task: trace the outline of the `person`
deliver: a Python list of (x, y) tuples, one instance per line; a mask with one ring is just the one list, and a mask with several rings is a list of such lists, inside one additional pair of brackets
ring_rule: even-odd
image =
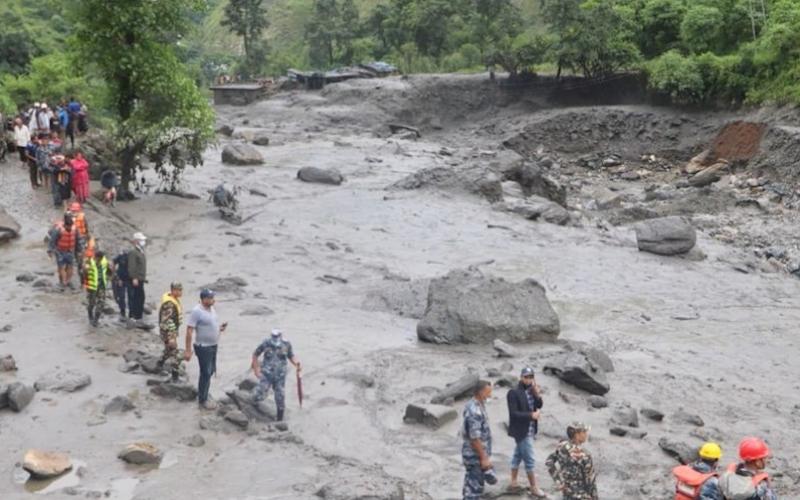
[[(287, 365), (287, 360), (294, 366), (297, 371), (301, 373), (301, 366), (294, 353), (291, 343), (283, 338), (281, 330), (273, 329), (270, 338), (262, 341), (254, 351), (251, 364), (254, 375), (260, 380), (256, 390), (255, 401), (263, 400), (265, 394), (271, 387), (274, 391), (277, 414), (277, 421), (283, 421), (285, 409), (285, 388)], [(258, 357), (264, 355), (260, 367)]]
[(725, 472), (719, 477), (719, 488), (722, 498), (733, 500), (777, 500), (777, 496), (771, 487), (768, 473), (765, 472), (767, 461), (771, 453), (767, 445), (762, 439), (755, 437), (746, 437), (739, 444), (739, 457), (742, 462), (730, 464)]
[(63, 154), (63, 142), (58, 132), (53, 130), (50, 135), (50, 146), (51, 154)]
[(497, 480), (493, 470), (491, 459), (492, 449), (492, 438), (488, 415), (485, 406), (485, 402), (491, 395), (492, 387), (490, 382), (482, 380), (474, 387), (473, 396), (466, 404), (463, 411), (463, 426), (462, 461), (465, 468), (465, 474), (462, 492), (463, 500), (475, 500), (480, 498), (484, 490), (484, 483), (495, 484)]
[[(24, 124), (21, 118), (17, 117), (14, 122), (14, 142), (21, 162), (24, 167), (27, 163), (26, 149), (31, 140), (31, 135), (27, 125)], [(33, 188), (38, 187), (38, 182), (34, 182), (32, 177), (31, 182)]]
[(37, 113), (40, 108), (40, 103), (35, 102), (31, 108), (29, 108), (25, 115), (26, 117), (26, 123), (29, 128), (32, 137), (38, 137), (38, 126)]
[(32, 187), (35, 189), (41, 186), (42, 184), (39, 174), (39, 171), (36, 158), (38, 147), (38, 139), (33, 136), (24, 151), (30, 178), (32, 183)]
[(90, 237), (88, 225), (84, 211), (80, 202), (75, 201), (70, 204), (69, 211), (72, 214), (75, 225), (81, 239), (85, 243)]
[[(203, 409), (212, 410), (217, 408), (216, 403), (209, 398), (210, 383), (211, 377), (216, 371), (217, 346), (221, 335), (226, 329), (227, 323), (219, 325), (217, 313), (214, 307), (215, 299), (215, 293), (209, 289), (202, 289), (200, 296), (200, 303), (195, 306), (191, 312), (187, 321), (184, 361), (190, 361), (194, 351), (197, 356), (200, 371), (198, 383), (198, 404)], [(193, 341), (195, 331), (197, 335)]]
[(692, 464), (676, 466), (672, 472), (676, 479), (675, 500), (723, 500), (719, 488), (717, 469), (718, 463), (722, 455), (721, 447), (717, 443), (711, 442), (705, 442), (698, 451), (699, 459)]
[[(56, 191), (59, 200), (64, 206), (65, 211), (69, 211), (67, 204), (71, 196), (71, 184), (70, 180), (71, 176), (71, 171), (68, 166), (66, 159), (63, 155), (54, 155), (52, 158), (53, 181), (55, 184), (55, 188), (54, 197)], [(80, 227), (78, 226), (78, 229), (80, 233)]]
[(41, 135), (50, 135), (51, 113), (48, 107), (47, 103), (43, 102), (40, 107), (35, 113), (35, 117), (37, 124), (37, 132)]
[(120, 313), (120, 321), (127, 321), (127, 291), (130, 285), (130, 279), (128, 273), (128, 252), (122, 252), (112, 259), (113, 278), (112, 281), (112, 289), (115, 301), (117, 303)]
[(514, 439), (516, 444), (511, 463), (511, 478), (510, 489), (518, 490), (518, 473), (520, 464), (524, 463), (531, 494), (536, 497), (545, 497), (544, 493), (537, 485), (534, 469), (535, 464), (534, 449), (534, 440), (538, 431), (538, 422), (543, 402), (540, 389), (535, 380), (534, 371), (530, 366), (522, 369), (518, 386), (509, 390), (506, 397), (509, 415), (508, 435)]
[(104, 253), (92, 245), (85, 251), (84, 278), (84, 283), (87, 293), (87, 312), (91, 326), (97, 327), (105, 304), (105, 296), (107, 287), (108, 273), (108, 262)]
[(83, 156), (81, 150), (75, 149), (72, 155), (72, 159), (70, 162), (70, 166), (72, 170), (72, 175), (73, 191), (78, 202), (85, 203), (89, 196), (89, 163)]
[(146, 282), (147, 262), (145, 251), (147, 237), (139, 231), (133, 235), (132, 243), (134, 247), (127, 253), (127, 268), (129, 280), (127, 284), (129, 315), (135, 326), (139, 326), (142, 320), (145, 298), (145, 290), (144, 286)]
[(52, 179), (52, 171), (50, 163), (49, 136), (45, 135), (39, 135), (36, 142), (35, 159), (39, 175), (40, 183), (46, 187), (53, 187), (52, 192), (55, 206), (59, 207), (61, 206), (60, 199), (57, 199), (57, 193), (51, 181)]
[(579, 422), (574, 422), (567, 427), (567, 440), (560, 442), (554, 452), (550, 454), (546, 460), (546, 466), (557, 488), (562, 494), (564, 500), (598, 500), (598, 494), (596, 484), (596, 476), (591, 455), (582, 446), (588, 438), (589, 427)]
[(62, 142), (66, 141), (67, 136), (69, 136), (71, 140), (71, 148), (75, 149), (74, 148), (74, 134), (70, 132), (69, 125), (69, 113), (67, 109), (66, 104), (62, 102), (57, 108), (57, 115), (59, 123), (60, 135)]
[(101, 177), (101, 184), (105, 191), (104, 190), (103, 202), (112, 206), (114, 206), (116, 198), (116, 188), (118, 184), (117, 175), (113, 170), (107, 169), (102, 172)]
[(164, 344), (164, 348), (162, 356), (159, 363), (161, 367), (167, 368), (170, 372), (173, 381), (178, 381), (180, 374), (181, 362), (178, 350), (178, 336), (183, 317), (182, 306), (180, 300), (182, 295), (183, 287), (181, 283), (173, 282), (170, 286), (170, 291), (163, 295), (159, 311), (159, 330), (161, 339)]
[(75, 261), (75, 255), (80, 253), (80, 244), (76, 228), (73, 223), (72, 216), (68, 214), (65, 214), (62, 222), (54, 226), (49, 233), (48, 255), (56, 259), (58, 271), (60, 287), (63, 290), (65, 286), (73, 288), (71, 281), (72, 275), (72, 271)]

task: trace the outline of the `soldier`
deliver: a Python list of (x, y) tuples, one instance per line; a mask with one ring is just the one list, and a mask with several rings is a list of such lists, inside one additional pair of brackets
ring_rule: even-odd
[[(263, 400), (265, 394), (271, 387), (274, 392), (277, 411), (277, 421), (283, 420), (285, 407), (285, 382), (287, 367), (287, 360), (293, 364), (299, 374), (302, 367), (293, 352), (291, 343), (283, 339), (281, 330), (273, 329), (271, 333), (271, 338), (264, 340), (255, 350), (252, 357), (252, 371), (259, 380), (259, 384), (256, 389), (255, 400)], [(259, 368), (258, 359), (263, 353), (263, 359)]]
[(546, 461), (546, 466), (558, 490), (562, 492), (564, 500), (598, 500), (598, 496), (596, 484), (596, 479), (591, 456), (582, 446), (588, 438), (589, 427), (584, 424), (575, 422), (566, 427), (568, 440), (561, 442), (553, 453), (549, 455)]
[(164, 350), (161, 358), (159, 364), (162, 368), (167, 368), (170, 372), (173, 381), (177, 381), (180, 375), (181, 363), (177, 343), (180, 328), (182, 321), (182, 306), (180, 300), (182, 293), (182, 284), (173, 282), (170, 286), (170, 291), (163, 294), (159, 312), (159, 323), (160, 337), (164, 344)]
[(103, 252), (92, 247), (86, 250), (84, 265), (84, 285), (87, 291), (87, 312), (91, 326), (97, 327), (103, 310), (108, 278), (108, 262)]
[(484, 489), (484, 483), (495, 484), (497, 480), (493, 470), (491, 461), (492, 445), (492, 439), (488, 416), (485, 406), (485, 401), (491, 396), (492, 388), (491, 383), (480, 380), (474, 390), (473, 397), (466, 405), (463, 411), (463, 429), (462, 460), (465, 467), (465, 474), (462, 495), (464, 500), (475, 500), (480, 498)]

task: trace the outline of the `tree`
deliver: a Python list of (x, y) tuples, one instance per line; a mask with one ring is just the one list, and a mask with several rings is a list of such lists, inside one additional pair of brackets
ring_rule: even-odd
[(336, 20), (339, 18), (338, 6), (336, 0), (315, 0), (313, 10), (312, 16), (306, 27), (306, 31), (307, 39), (309, 44), (310, 56), (312, 64), (319, 66), (332, 66), (334, 63), (334, 51), (337, 32)]
[(264, 31), (269, 25), (266, 9), (263, 5), (263, 0), (229, 0), (224, 9), (224, 17), (220, 24), (235, 34), (243, 38), (246, 63), (246, 67), (251, 68), (260, 65), (265, 55), (265, 47), (261, 37)]
[(181, 171), (187, 165), (197, 166), (202, 163), (202, 153), (213, 135), (213, 113), (207, 102), (176, 56), (175, 45), (188, 28), (187, 12), (200, 9), (206, 4), (201, 0), (131, 0), (123, 2), (109, 2), (105, 0), (76, 0), (76, 8), (72, 10), (75, 20), (75, 40), (83, 60), (96, 66), (108, 85), (116, 121), (112, 130), (121, 158), (121, 180), (120, 193), (125, 197), (130, 197), (129, 185), (145, 156), (154, 162), (155, 171), (174, 188)]
[(688, 58), (673, 49), (649, 62), (646, 67), (649, 79), (649, 85), (656, 90), (669, 94), (671, 98), (682, 101), (695, 102), (701, 101), (704, 90), (704, 83), (698, 66), (692, 58)]
[(0, 31), (0, 74), (9, 73), (19, 74), (24, 71), (32, 59), (39, 51), (32, 36), (27, 31), (16, 31), (10, 32)]
[(719, 48), (719, 37), (720, 33), (724, 28), (724, 18), (722, 13), (715, 7), (700, 5), (694, 5), (686, 13), (680, 26), (680, 30), (681, 38), (689, 51), (696, 53), (701, 53)]

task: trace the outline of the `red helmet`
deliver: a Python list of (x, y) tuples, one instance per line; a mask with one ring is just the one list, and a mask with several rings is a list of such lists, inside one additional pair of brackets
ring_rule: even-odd
[(70, 211), (75, 212), (82, 210), (80, 209), (82, 208), (80, 203), (78, 202), (72, 202), (69, 208)]
[(762, 439), (753, 437), (746, 437), (739, 443), (739, 455), (742, 460), (747, 462), (762, 459), (767, 457), (770, 455), (770, 451), (766, 443)]

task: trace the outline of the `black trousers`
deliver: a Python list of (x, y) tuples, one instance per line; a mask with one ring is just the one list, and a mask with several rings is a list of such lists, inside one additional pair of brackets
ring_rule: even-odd
[(145, 297), (144, 283), (140, 282), (138, 286), (133, 286), (132, 282), (126, 284), (127, 288), (128, 302), (130, 318), (137, 320), (141, 320), (143, 316)]
[(216, 367), (217, 345), (209, 346), (201, 346), (194, 343), (194, 350), (198, 361), (200, 372), (198, 384), (198, 400), (201, 404), (207, 402), (210, 386), (210, 381), (212, 376), (216, 371)]
[(113, 292), (114, 298), (119, 308), (120, 314), (122, 317), (126, 317), (127, 305), (127, 286), (125, 282), (114, 280), (112, 286), (113, 286), (112, 290)]

